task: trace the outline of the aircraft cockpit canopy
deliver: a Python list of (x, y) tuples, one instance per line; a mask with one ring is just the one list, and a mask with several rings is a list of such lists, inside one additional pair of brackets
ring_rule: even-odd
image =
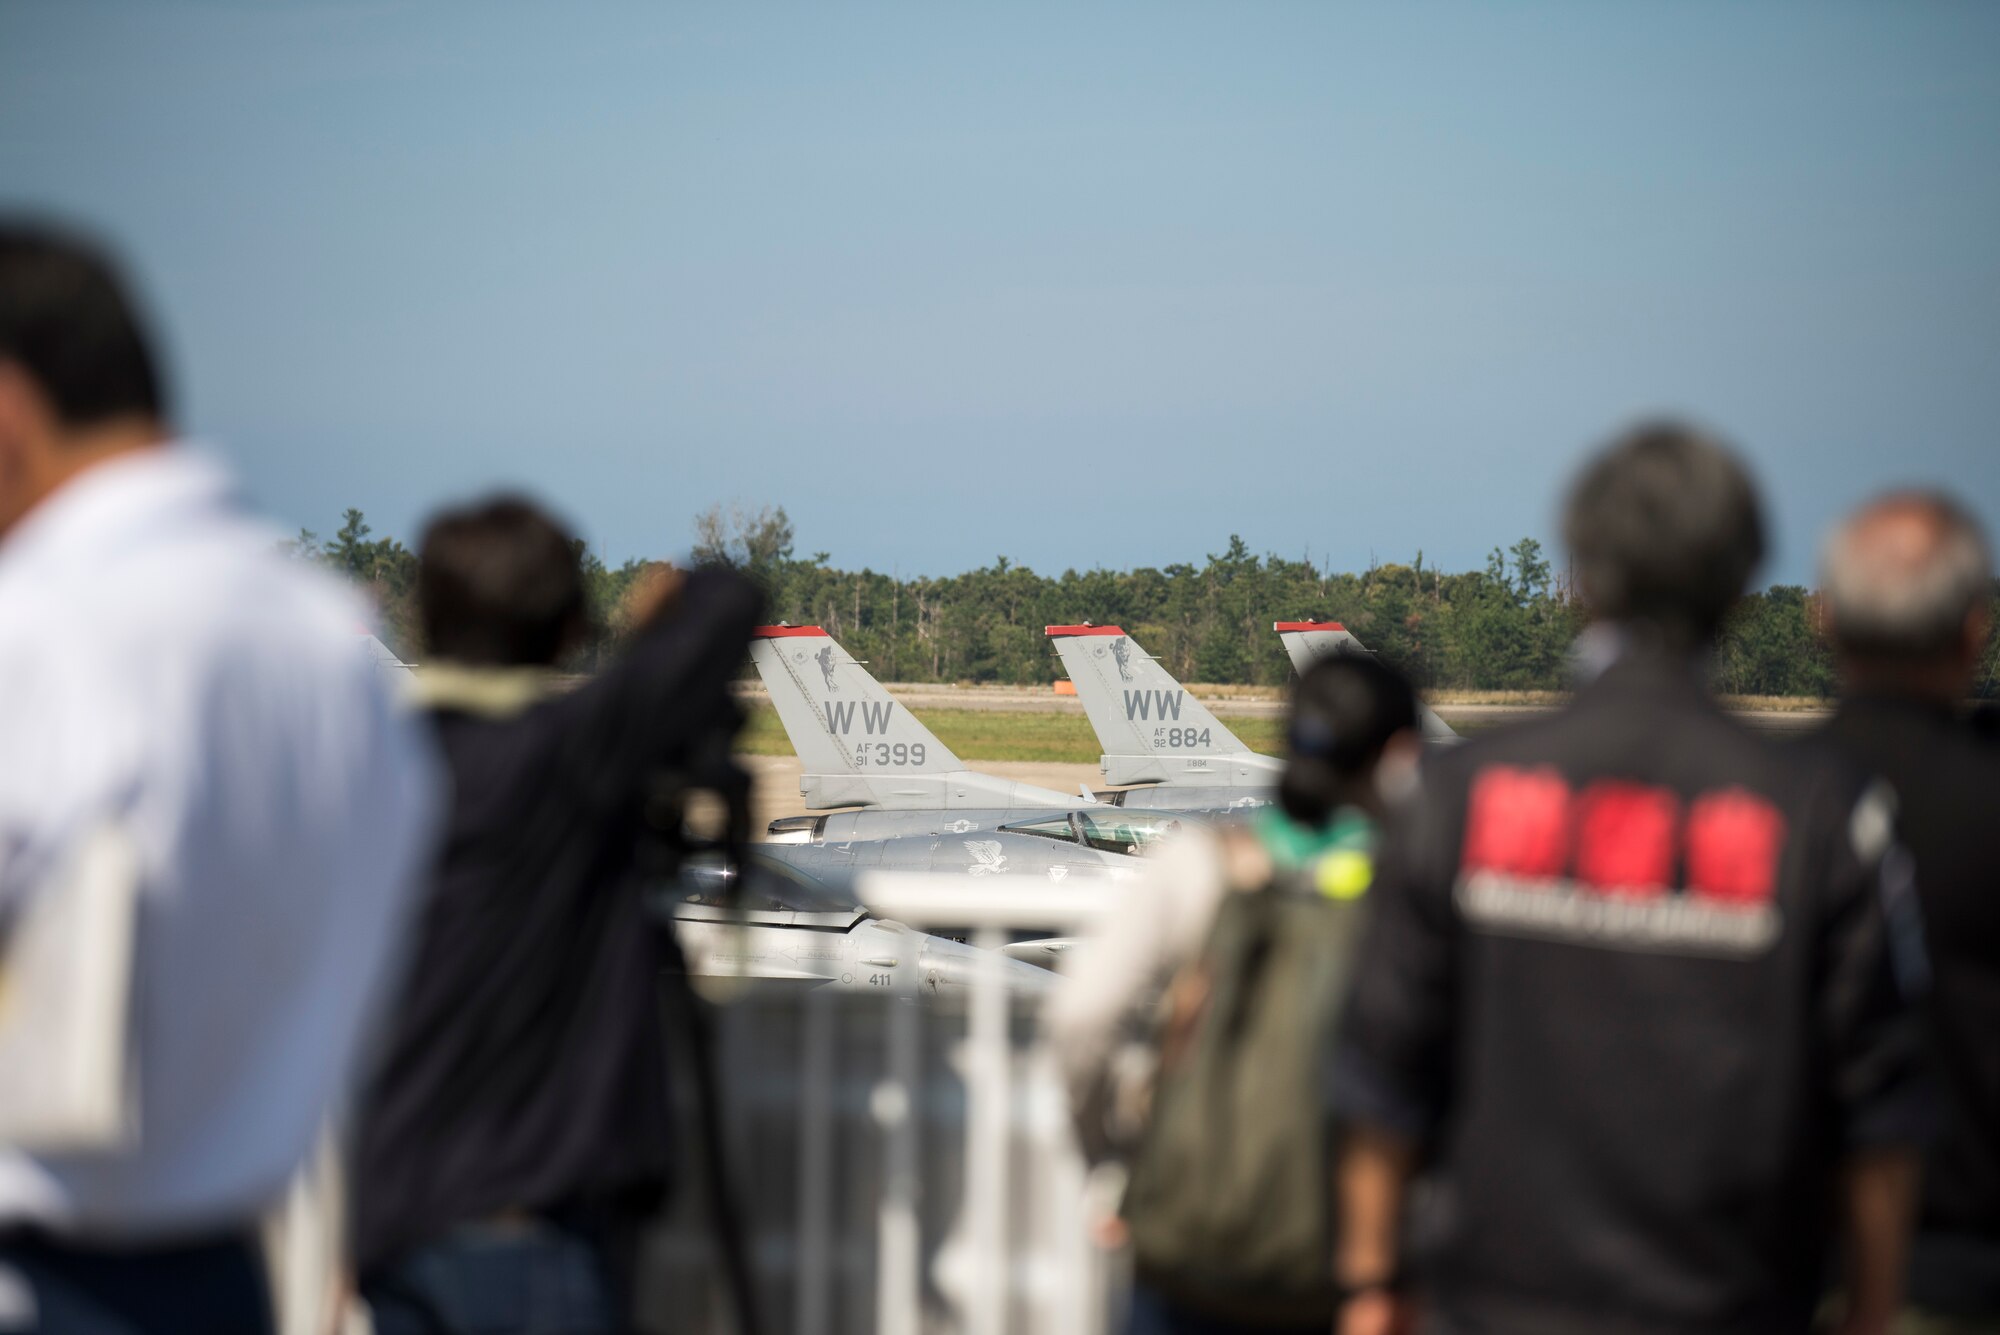
[(1018, 822), (1000, 827), (1005, 831), (1083, 845), (1100, 851), (1139, 855), (1160, 840), (1178, 832), (1189, 823), (1187, 816), (1169, 812), (1128, 812), (1104, 813), (1073, 811), (1067, 813)]
[(852, 894), (840, 892), (785, 864), (750, 854), (743, 863), (741, 888), (732, 902), (729, 896), (738, 873), (728, 866), (719, 853), (702, 853), (688, 859), (682, 870), (674, 899), (681, 904), (714, 908), (732, 907), (750, 913), (788, 912), (814, 914), (860, 914), (864, 909)]

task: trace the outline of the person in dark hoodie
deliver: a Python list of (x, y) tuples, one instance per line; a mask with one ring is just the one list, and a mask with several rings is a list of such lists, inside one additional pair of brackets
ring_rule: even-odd
[(575, 541), (532, 503), (503, 497), (438, 516), (423, 537), (418, 581), (427, 661), (417, 683), (451, 776), (449, 815), (400, 995), (387, 1016), (379, 1061), (359, 1103), (352, 1156), (351, 1249), (360, 1287), (380, 1333), (621, 1330), (627, 1304), (620, 1258), (638, 1220), (659, 1202), (670, 1160), (665, 1055), (656, 1002), (658, 955), (638, 869), (648, 796), (662, 773), (688, 770), (733, 733), (740, 718), (728, 691), (762, 607), (754, 587), (729, 572), (659, 575), (636, 596), (635, 627), (623, 656), (569, 692), (549, 690), (551, 669), (585, 631), (587, 602)]
[(1824, 738), (1888, 782), (1897, 795), (1899, 836), (1924, 922), (1931, 981), (1923, 1012), (1942, 1113), (1937, 1137), (1928, 1150), (1909, 1281), (1909, 1304), (1898, 1331), (1947, 1332), (2000, 1329), (2000, 1012), (2000, 748), (1965, 715), (1964, 704), (1990, 635), (1994, 584), (1989, 550), (1976, 520), (1957, 502), (1939, 493), (1905, 492), (1878, 497), (1845, 521), (1826, 543), (1821, 584), (1827, 629), (1838, 660), (1844, 698)]

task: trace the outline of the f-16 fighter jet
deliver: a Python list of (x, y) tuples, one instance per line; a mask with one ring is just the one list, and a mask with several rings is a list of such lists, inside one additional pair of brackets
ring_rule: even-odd
[(1123, 793), (1121, 805), (1129, 808), (1166, 803), (1181, 808), (1237, 805), (1245, 799), (1257, 800), (1275, 784), (1284, 762), (1252, 751), (1119, 627), (1084, 624), (1046, 627), (1104, 751), (1100, 764), (1107, 783), (1153, 785)]
[[(801, 791), (811, 809), (858, 805), (861, 809), (773, 820), (769, 832), (780, 843), (845, 846), (877, 841), (897, 842), (882, 865), (898, 865), (924, 847), (976, 832), (1001, 832), (1004, 847), (1032, 812), (1035, 822), (1068, 829), (1071, 816), (1087, 826), (1093, 814), (1113, 806), (1153, 812), (1162, 820), (1101, 815), (1097, 824), (1119, 832), (1113, 835), (1079, 833), (1069, 841), (1100, 852), (1131, 853), (1148, 841), (1150, 831), (1172, 828), (1177, 817), (1210, 815), (1263, 800), (1252, 789), (1184, 786), (1162, 795), (1145, 791), (1068, 795), (972, 771), (819, 627), (760, 627), (750, 653), (803, 767)], [(1047, 855), (1046, 832), (1020, 856), (1008, 855), (1011, 868), (1039, 871)]]
[[(1281, 622), (1273, 623), (1296, 671), (1302, 673), (1313, 663), (1323, 658), (1342, 655), (1375, 656), (1338, 622)], [(1428, 743), (1448, 743), (1463, 739), (1429, 707), (1420, 701), (1418, 707), (1421, 737)]]
[(971, 770), (819, 627), (779, 625), (756, 629), (750, 655), (802, 765), (800, 792), (810, 810), (855, 806), (908, 810), (965, 809), (1051, 810), (1071, 808), (1089, 800)]

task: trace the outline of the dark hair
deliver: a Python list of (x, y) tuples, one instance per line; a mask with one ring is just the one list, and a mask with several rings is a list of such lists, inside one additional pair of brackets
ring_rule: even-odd
[(155, 360), (138, 315), (109, 258), (88, 241), (46, 226), (0, 220), (0, 361), (18, 364), (39, 386), (62, 425), (73, 430), (128, 416), (163, 419), (165, 404)]
[(442, 513), (430, 522), (422, 539), (417, 582), (427, 655), (479, 666), (544, 666), (553, 664), (584, 624), (586, 601), (577, 544), (557, 522), (525, 498), (504, 496)]
[(1337, 656), (1315, 662), (1299, 679), (1293, 691), (1286, 766), (1277, 788), (1280, 805), (1295, 822), (1322, 825), (1339, 806), (1357, 801), (1387, 743), (1400, 732), (1418, 728), (1416, 695), (1404, 676), (1369, 656)]
[(1711, 640), (1765, 552), (1764, 527), (1755, 485), (1734, 453), (1719, 441), (1681, 423), (1644, 422), (1616, 439), (1585, 466), (1568, 495), (1564, 526), (1580, 589), (1593, 615), (1608, 620), (1649, 625), (1677, 647), (1691, 648)]

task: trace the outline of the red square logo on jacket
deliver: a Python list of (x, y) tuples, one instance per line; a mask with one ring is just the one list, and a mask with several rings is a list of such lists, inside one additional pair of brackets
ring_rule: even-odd
[(1470, 791), (1463, 859), (1466, 871), (1489, 871), (1530, 878), (1555, 878), (1562, 874), (1567, 860), (1570, 788), (1554, 768), (1523, 769), (1498, 765), (1479, 774)]
[(1691, 808), (1686, 841), (1689, 890), (1694, 894), (1747, 907), (1757, 906), (1771, 899), (1785, 836), (1785, 818), (1770, 802), (1741, 788), (1733, 788), (1699, 797)]
[(1594, 889), (1622, 897), (1651, 897), (1663, 894), (1673, 879), (1680, 800), (1670, 791), (1641, 784), (1606, 779), (1590, 785), (1578, 799), (1576, 877)]

